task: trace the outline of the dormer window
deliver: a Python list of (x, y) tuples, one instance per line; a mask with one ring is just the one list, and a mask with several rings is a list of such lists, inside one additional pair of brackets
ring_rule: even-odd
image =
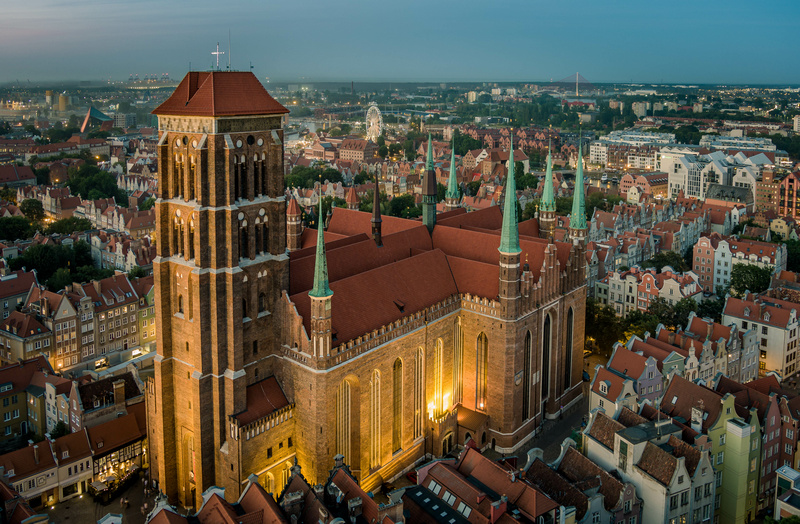
[(605, 394), (609, 393), (608, 392), (608, 385), (606, 381), (600, 383), (600, 393)]
[(765, 321), (769, 321), (770, 317), (770, 315), (767, 311), (763, 316), (763, 320)]
[(744, 316), (749, 317), (750, 315), (750, 310), (747, 306), (744, 310)]
[(69, 452), (65, 450), (65, 451), (62, 452), (62, 459), (67, 459), (69, 456)]

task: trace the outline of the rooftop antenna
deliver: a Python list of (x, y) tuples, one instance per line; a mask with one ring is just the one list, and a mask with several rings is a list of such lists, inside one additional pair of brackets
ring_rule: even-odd
[(217, 42), (216, 51), (217, 52), (212, 52), (211, 54), (216, 56), (216, 70), (219, 71), (219, 56), (226, 53), (219, 51), (219, 42)]
[(228, 68), (227, 66), (228, 71), (231, 71), (231, 36), (230, 27), (229, 29), (228, 42), (229, 46), (228, 57)]
[(250, 61), (250, 65), (249, 67), (251, 71), (255, 68), (254, 67), (252, 63), (252, 61)]

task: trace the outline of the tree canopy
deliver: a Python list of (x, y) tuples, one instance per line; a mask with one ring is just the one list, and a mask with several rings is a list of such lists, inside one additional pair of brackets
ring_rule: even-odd
[(768, 267), (760, 267), (748, 264), (734, 264), (731, 270), (730, 293), (735, 296), (742, 296), (747, 291), (754, 293), (760, 293), (769, 288), (771, 281), (772, 273), (772, 269)]
[(641, 268), (654, 268), (659, 274), (665, 266), (670, 266), (674, 271), (682, 273), (691, 270), (682, 256), (678, 253), (674, 251), (662, 251), (641, 264)]
[(0, 240), (6, 240), (11, 241), (19, 239), (25, 239), (31, 237), (35, 233), (36, 229), (35, 223), (32, 224), (26, 217), (18, 216), (12, 216), (10, 217), (4, 217), (0, 218)]
[(76, 169), (70, 169), (69, 179), (66, 184), (73, 195), (79, 195), (82, 199), (94, 200), (114, 197), (117, 204), (127, 208), (127, 193), (117, 186), (116, 179), (114, 175), (108, 172), (100, 170), (97, 166), (89, 164), (85, 164)]
[(19, 207), (21, 212), (25, 215), (25, 217), (32, 221), (39, 221), (43, 219), (45, 215), (42, 202), (36, 199), (29, 198), (22, 201)]
[(62, 234), (70, 234), (74, 232), (80, 232), (93, 229), (93, 225), (87, 218), (73, 216), (55, 221), (46, 228), (46, 233), (49, 234), (57, 233)]

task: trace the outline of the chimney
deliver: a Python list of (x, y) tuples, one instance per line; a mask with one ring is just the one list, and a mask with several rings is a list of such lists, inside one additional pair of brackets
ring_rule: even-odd
[(499, 500), (492, 503), (490, 509), (490, 520), (492, 524), (494, 524), (500, 517), (506, 513), (507, 505), (507, 496), (503, 494)]
[(358, 517), (362, 515), (362, 501), (361, 497), (353, 497), (348, 502), (348, 511), (351, 518), (351, 521), (355, 521)]
[(286, 493), (282, 502), (283, 508), (286, 513), (290, 518), (292, 522), (298, 522), (302, 510), (303, 502), (303, 495), (302, 491), (298, 491), (294, 492)]
[(124, 409), (126, 401), (125, 394), (125, 379), (120, 379), (113, 382), (113, 388), (114, 404), (118, 411)]
[(35, 464), (39, 464), (39, 449), (38, 444), (37, 444), (33, 446), (34, 458)]
[(344, 457), (342, 454), (338, 454), (334, 456), (335, 467), (338, 468), (342, 467), (344, 464)]

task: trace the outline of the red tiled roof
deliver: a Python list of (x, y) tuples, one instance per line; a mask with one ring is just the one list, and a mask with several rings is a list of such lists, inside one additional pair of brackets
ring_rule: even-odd
[(85, 429), (80, 431), (63, 436), (56, 439), (53, 444), (54, 451), (60, 466), (91, 456), (92, 452), (88, 439), (88, 435)]
[(17, 311), (12, 311), (9, 316), (0, 323), (0, 330), (10, 333), (24, 339), (25, 338), (51, 332), (48, 328), (39, 322), (34, 315), (24, 313)]
[[(335, 244), (326, 242), (329, 281), (333, 282), (410, 257), (416, 251), (432, 249), (431, 241), (426, 227), (418, 222), (412, 222), (413, 228), (382, 236), (382, 247), (378, 247), (372, 239), (368, 238), (356, 243), (348, 243), (340, 247), (344, 242), (344, 238)], [(289, 294), (291, 295), (310, 289), (313, 285), (315, 257), (315, 250), (304, 250), (307, 256), (290, 259), (290, 272), (291, 276)], [(356, 235), (362, 239), (365, 235)], [(341, 210), (337, 209), (334, 216)]]
[(29, 166), (18, 166), (15, 164), (7, 164), (3, 165), (0, 165), (0, 184), (23, 182), (35, 183), (36, 178), (35, 175)]
[[(441, 250), (434, 250), (330, 283), (333, 294), (331, 301), (332, 306), (332, 328), (334, 332), (334, 347), (437, 303), (459, 292), (456, 285), (445, 256)], [(302, 317), (307, 333), (310, 333), (310, 299), (307, 292), (303, 291), (289, 297)]]
[(127, 407), (128, 414), (87, 429), (91, 446), (95, 455), (101, 456), (119, 449), (130, 443), (146, 437), (147, 435), (144, 419), (145, 402), (141, 402)]
[(246, 410), (236, 415), (237, 419), (241, 425), (247, 425), (289, 405), (289, 403), (275, 377), (272, 376), (255, 383), (246, 388)]
[(643, 375), (646, 365), (647, 357), (638, 354), (631, 351), (624, 347), (618, 347), (614, 352), (612, 359), (608, 362), (607, 366), (629, 377), (637, 380)]
[[(327, 230), (333, 233), (344, 235), (355, 235), (361, 233), (371, 235), (372, 227), (371, 223), (372, 213), (350, 210), (343, 208), (336, 208), (332, 214), (329, 226)], [(421, 222), (388, 216), (384, 215), (382, 217), (381, 229), (382, 237), (401, 231), (419, 226)]]
[(608, 416), (603, 412), (598, 412), (589, 430), (589, 435), (605, 447), (612, 450), (614, 449), (614, 437), (616, 433), (625, 428), (622, 424)]
[(0, 299), (5, 299), (10, 297), (27, 293), (31, 288), (33, 284), (37, 283), (35, 272), (27, 272), (20, 270), (12, 272), (7, 275), (0, 278)]
[(637, 466), (663, 485), (668, 486), (670, 483), (677, 466), (677, 461), (675, 457), (648, 441), (645, 446)]
[(569, 447), (558, 467), (558, 472), (575, 484), (588, 479), (597, 477), (600, 481), (599, 491), (604, 497), (604, 506), (609, 511), (615, 508), (620, 502), (623, 486), (622, 482), (617, 479), (579, 452), (573, 447)]
[(157, 115), (228, 116), (282, 114), (290, 112), (272, 97), (252, 72), (189, 72), (170, 97), (152, 112)]
[[(0, 466), (2, 466), (6, 475), (13, 470), (14, 475), (9, 478), (12, 483), (18, 480), (44, 471), (56, 467), (56, 463), (53, 456), (50, 442), (47, 439), (36, 444), (37, 450), (34, 449), (34, 445), (30, 445), (25, 447), (0, 456)], [(38, 461), (36, 456), (38, 453)]]
[[(599, 367), (593, 380), (591, 388), (592, 392), (605, 398), (613, 402), (617, 401), (623, 390), (626, 379), (611, 371), (603, 367)], [(599, 386), (603, 383), (607, 383), (607, 393), (602, 393)]]
[(567, 507), (571, 506), (576, 508), (576, 520), (581, 521), (585, 515), (588, 508), (588, 497), (580, 490), (576, 487), (574, 482), (566, 478), (552, 469), (541, 460), (537, 458), (525, 474), (526, 479), (553, 499), (563, 506)]

